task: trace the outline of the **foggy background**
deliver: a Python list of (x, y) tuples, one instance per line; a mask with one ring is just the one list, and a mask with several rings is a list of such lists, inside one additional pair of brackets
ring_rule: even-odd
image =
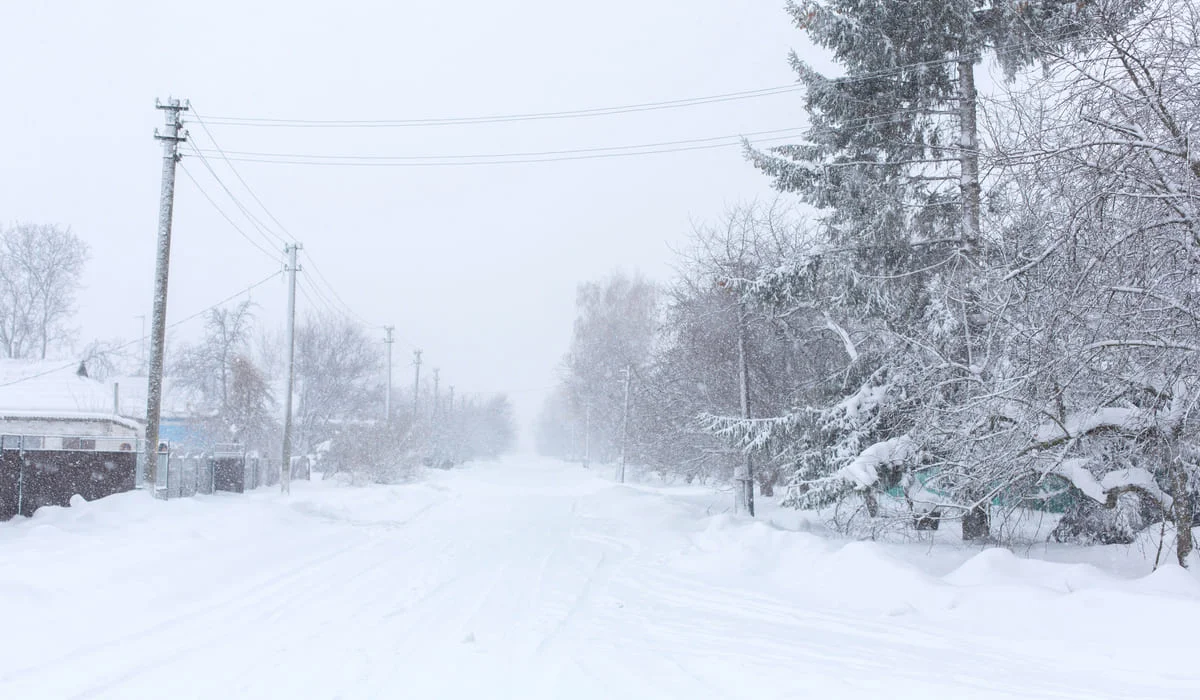
[[(155, 98), (189, 98), (201, 117), (369, 120), (467, 117), (639, 104), (793, 84), (785, 55), (801, 41), (778, 2), (622, 0), (585, 8), (550, 0), (499, 2), (414, 2), (294, 3), (8, 3), (0, 11), (0, 76), (6, 107), (0, 114), (0, 220), (66, 224), (92, 247), (77, 317), (80, 345), (94, 339), (134, 339), (149, 313), (161, 163)], [(238, 170), (355, 314), (374, 325), (395, 324), (396, 385), (408, 383), (412, 348), (423, 348), (425, 369), (440, 367), (443, 383), (465, 392), (509, 392), (524, 428), (539, 406), (569, 339), (576, 283), (622, 268), (660, 279), (670, 273), (671, 245), (686, 236), (694, 221), (716, 216), (733, 201), (772, 196), (768, 180), (746, 163), (738, 147), (510, 166), (356, 167), (236, 163)], [(510, 153), (634, 145), (789, 128), (802, 125), (801, 93), (791, 92), (754, 99), (591, 118), (412, 128), (355, 129), (209, 127), (224, 150), (301, 154), (449, 155)], [(168, 321), (174, 322), (260, 280), (280, 266), (283, 252), (257, 250), (231, 227), (180, 170), (177, 187)], [(187, 146), (182, 164), (244, 231), (263, 243)], [(281, 328), (286, 293), (282, 277), (252, 293), (264, 324)], [(218, 155), (208, 155), (224, 182), (253, 205)], [(193, 113), (184, 115), (195, 146), (213, 148)], [(170, 333), (175, 340), (190, 338), (201, 324), (193, 322)], [(313, 306), (302, 294), (298, 316)]]

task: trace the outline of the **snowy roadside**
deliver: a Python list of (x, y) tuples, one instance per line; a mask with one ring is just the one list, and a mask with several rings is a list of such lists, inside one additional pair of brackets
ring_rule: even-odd
[(722, 494), (698, 487), (618, 486), (576, 466), (536, 460), (513, 459), (463, 470), (429, 473), (425, 482), (401, 486), (350, 487), (320, 482), (295, 484), (290, 500), (271, 490), (161, 502), (131, 493), (0, 524), (0, 615), (10, 632), (0, 639), (0, 697), (548, 697), (796, 697), (822, 691), (828, 697), (927, 697), (929, 692), (974, 697), (1194, 697), (1200, 681), (1194, 636), (1200, 625), (1200, 578), (1171, 566), (1148, 576), (1109, 548), (1079, 549), (1081, 562), (1065, 563), (950, 545), (853, 543), (783, 528), (786, 511), (752, 522), (720, 512)]
[[(1022, 511), (1016, 516), (994, 525), (1003, 528), (1013, 543), (1004, 546), (1016, 559), (1047, 563), (1090, 565), (1119, 578), (1137, 578), (1152, 573), (1157, 557), (1161, 566), (1173, 563), (1173, 530), (1169, 525), (1161, 532), (1157, 523), (1141, 532), (1132, 544), (1086, 545), (1052, 542), (1049, 536), (1061, 516), (1033, 511)], [(886, 531), (879, 536), (881, 549), (927, 573), (944, 576), (985, 550), (996, 549), (998, 545), (962, 541), (958, 524), (952, 521), (938, 532), (913, 532), (910, 527), (902, 532)], [(818, 535), (834, 543), (847, 543), (870, 538), (841, 535), (828, 528), (826, 514), (780, 506), (778, 498), (768, 498), (758, 495), (756, 499), (757, 521), (778, 529)], [(652, 475), (636, 475), (641, 480), (628, 484), (632, 488), (689, 502), (709, 516), (728, 515), (733, 512), (733, 496), (731, 490), (704, 485), (681, 485), (661, 480)], [(1200, 542), (1200, 527), (1193, 536)], [(1166, 540), (1160, 555), (1160, 539)]]

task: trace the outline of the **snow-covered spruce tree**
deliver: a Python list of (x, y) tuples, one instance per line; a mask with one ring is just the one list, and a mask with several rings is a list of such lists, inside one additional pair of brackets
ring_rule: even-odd
[[(885, 392), (873, 406), (889, 420), (838, 420), (839, 402), (809, 418), (785, 417), (783, 425), (811, 427), (798, 440), (809, 445), (834, 444), (831, 453), (815, 456), (810, 448), (797, 470), (796, 492), (826, 491), (829, 478), (865, 494), (900, 485), (946, 517), (962, 517), (964, 538), (975, 539), (989, 535), (988, 503), (1007, 485), (993, 457), (996, 435), (1011, 441), (992, 385), (1004, 342), (992, 328), (992, 311), (1005, 302), (995, 283), (1002, 275), (995, 231), (984, 230), (976, 68), (986, 57), (999, 63), (1011, 77), (1045, 46), (1081, 40), (1092, 23), (1090, 3), (945, 0), (915, 3), (832, 0), (789, 3), (790, 15), (816, 45), (829, 50), (846, 74), (829, 79), (793, 54), (792, 63), (806, 89), (810, 126), (805, 143), (751, 154), (756, 165), (775, 179), (776, 186), (823, 210), (821, 242), (792, 266), (747, 286), (746, 292), (780, 303), (795, 303), (797, 292), (834, 317), (839, 326), (864, 329), (871, 335), (853, 361), (867, 365), (855, 373), (870, 382), (848, 388), (850, 397), (869, 391), (882, 375)], [(881, 480), (881, 471), (897, 477)]]

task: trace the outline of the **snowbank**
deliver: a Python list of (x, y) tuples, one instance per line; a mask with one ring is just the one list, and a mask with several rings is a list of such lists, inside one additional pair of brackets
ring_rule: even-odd
[[(289, 499), (271, 489), (161, 502), (133, 492), (0, 524), (0, 620), (0, 697), (167, 697), (690, 698), (1152, 697), (1193, 699), (1200, 677), (1194, 666), (1194, 630), (1200, 629), (1200, 580), (1172, 565), (1147, 576), (1154, 549), (1060, 547), (1030, 550), (1042, 558), (1077, 558), (1058, 563), (996, 549), (850, 542), (727, 515), (731, 494), (706, 489), (619, 485), (574, 464), (513, 460), (470, 469), (430, 473), (420, 485), (359, 487), (297, 482)], [(767, 518), (816, 531), (814, 523), (762, 501)]]

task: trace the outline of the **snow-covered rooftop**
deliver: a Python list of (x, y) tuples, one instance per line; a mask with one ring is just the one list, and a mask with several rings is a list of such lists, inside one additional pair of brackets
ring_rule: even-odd
[(0, 415), (12, 415), (50, 417), (88, 417), (113, 416), (113, 395), (111, 385), (77, 374), (78, 364), (61, 361), (0, 359)]
[[(110, 419), (118, 416), (144, 422), (146, 410), (147, 376), (120, 376), (101, 381), (78, 374), (79, 364), (60, 360), (55, 361), (0, 359), (0, 416), (47, 419)], [(163, 418), (188, 416), (193, 392), (179, 386), (171, 377), (164, 377), (162, 413)], [(114, 414), (114, 384), (118, 385), (118, 411)]]

